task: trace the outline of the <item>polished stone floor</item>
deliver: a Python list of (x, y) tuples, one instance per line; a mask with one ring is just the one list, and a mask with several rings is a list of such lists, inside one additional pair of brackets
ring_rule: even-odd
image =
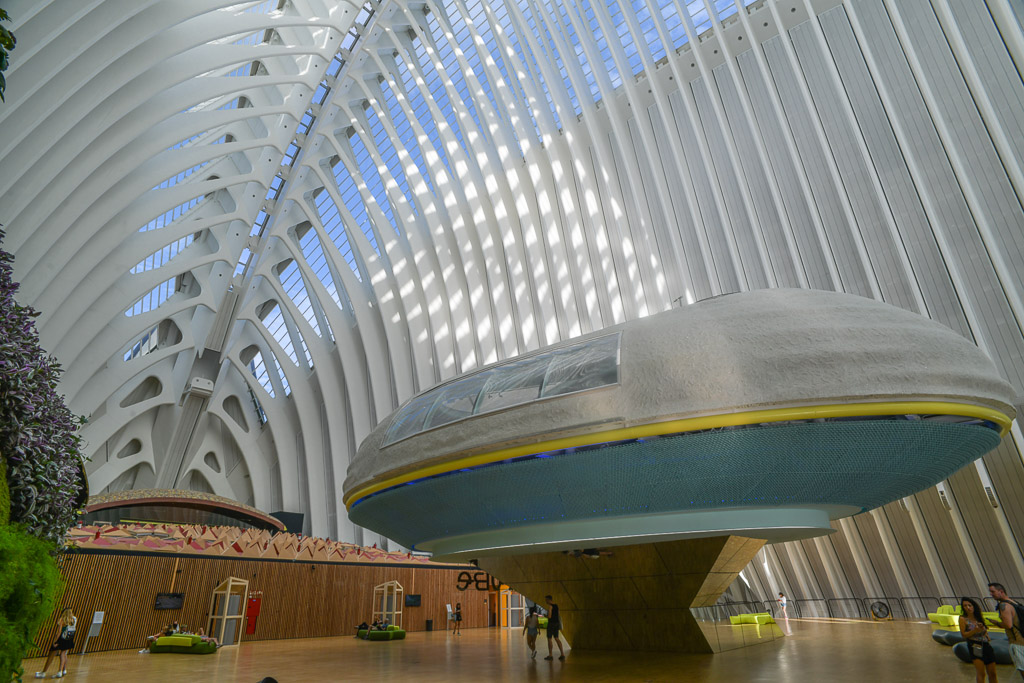
[[(932, 642), (929, 623), (793, 619), (779, 624), (789, 636), (739, 650), (708, 656), (613, 652), (567, 652), (566, 661), (542, 661), (547, 646), (531, 661), (520, 630), (473, 629), (456, 638), (445, 632), (411, 633), (405, 641), (369, 642), (348, 638), (331, 638), (253, 642), (205, 656), (139, 654), (133, 650), (70, 656), (68, 680), (74, 683), (213, 681), (256, 683), (268, 675), (283, 683), (302, 681), (567, 681), (596, 682), (627, 681), (764, 682), (768, 681), (858, 683), (866, 681), (926, 681), (936, 683), (974, 680), (973, 669), (954, 658), (950, 648)], [(1010, 666), (999, 666), (999, 677), (1003, 683), (1020, 679)], [(25, 661), (26, 681), (41, 667), (43, 659)]]

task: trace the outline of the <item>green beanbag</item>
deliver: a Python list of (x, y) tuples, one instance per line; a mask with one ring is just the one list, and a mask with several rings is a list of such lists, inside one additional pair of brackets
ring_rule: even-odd
[(199, 635), (174, 635), (170, 636), (163, 636), (157, 639), (150, 648), (150, 653), (204, 654), (210, 654), (216, 652), (217, 648), (214, 643), (202, 640)]

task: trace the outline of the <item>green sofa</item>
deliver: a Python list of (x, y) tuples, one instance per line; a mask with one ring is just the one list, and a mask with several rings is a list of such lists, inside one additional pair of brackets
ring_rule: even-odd
[[(928, 614), (929, 620), (942, 628), (955, 629), (959, 629), (959, 616), (962, 615), (962, 608), (957, 605), (942, 605), (938, 607), (937, 612)], [(991, 620), (998, 619), (999, 617), (997, 612), (987, 612), (983, 611), (982, 616), (990, 631), (999, 632), (1004, 631), (991, 625)]]
[(730, 616), (730, 623), (733, 625), (743, 625), (747, 624), (760, 625), (772, 624), (776, 623), (770, 613), (751, 613), (747, 614), (742, 614), (734, 616)]
[(406, 636), (406, 631), (390, 624), (385, 631), (361, 629), (357, 631), (357, 638), (374, 641), (395, 640), (403, 640)]
[(217, 646), (212, 642), (202, 640), (200, 636), (194, 635), (179, 634), (170, 636), (161, 636), (150, 647), (150, 653), (206, 654), (217, 652)]
[(945, 628), (958, 628), (959, 617), (962, 613), (962, 608), (958, 605), (940, 605), (935, 613), (929, 613), (928, 617), (931, 622)]

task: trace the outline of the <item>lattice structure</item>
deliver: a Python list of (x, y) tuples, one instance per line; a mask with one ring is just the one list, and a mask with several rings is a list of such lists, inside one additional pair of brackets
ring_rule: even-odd
[(71, 549), (82, 549), (179, 553), (195, 555), (284, 560), (302, 560), (332, 562), (392, 563), (434, 565), (426, 556), (405, 552), (391, 552), (375, 548), (288, 533), (273, 534), (265, 530), (188, 525), (136, 524), (117, 525), (84, 525), (70, 531), (68, 545)]
[[(388, 548), (396, 545), (349, 522), (339, 502), (350, 458), (380, 418), (439, 381), (591, 331), (724, 293), (779, 286), (835, 290), (883, 300), (939, 321), (982, 347), (1019, 394), (1024, 396), (1024, 136), (1020, 4), (945, 0), (731, 0), (532, 3), (518, 0), (337, 3), (332, 0), (131, 4), (94, 0), (63, 12), (63, 0), (11, 0), (9, 28), (17, 35), (0, 116), (0, 209), (23, 303), (36, 307), (42, 344), (67, 368), (61, 388), (76, 413), (86, 416), (91, 492), (174, 486), (215, 493), (262, 509), (303, 512), (309, 534)], [(1024, 533), (1022, 434), (1018, 429), (985, 460), (892, 515), (870, 515), (872, 563), (854, 562), (830, 545), (769, 549), (760, 578), (769, 596), (779, 575), (850, 576), (873, 592), (926, 584), (930, 593), (974, 593), (990, 568), (1024, 586), (1021, 553), (1012, 540)], [(839, 525), (845, 544), (863, 547), (858, 521)], [(991, 568), (971, 549), (980, 537), (992, 538)], [(900, 538), (913, 538), (922, 552), (899, 554)], [(892, 566), (874, 577), (871, 563)]]
[(397, 581), (392, 580), (379, 585), (375, 586), (372, 600), (373, 610), (372, 618), (376, 621), (386, 622), (390, 625), (402, 628), (403, 598), (404, 590), (401, 584)]

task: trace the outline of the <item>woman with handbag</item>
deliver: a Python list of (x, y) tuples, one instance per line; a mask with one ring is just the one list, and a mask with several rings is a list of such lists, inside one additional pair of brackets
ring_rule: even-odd
[(45, 678), (45, 672), (49, 667), (55, 653), (59, 653), (59, 664), (58, 671), (52, 678), (61, 678), (67, 675), (67, 653), (73, 649), (77, 620), (71, 609), (63, 610), (56, 624), (60, 629), (57, 639), (51, 647), (43, 669), (35, 674), (35, 678)]
[(971, 658), (976, 671), (976, 683), (984, 683), (987, 672), (989, 683), (997, 683), (997, 676), (994, 651), (990, 642), (981, 607), (973, 598), (963, 597), (961, 601), (962, 614), (959, 618), (959, 627), (961, 634), (966, 640)]

